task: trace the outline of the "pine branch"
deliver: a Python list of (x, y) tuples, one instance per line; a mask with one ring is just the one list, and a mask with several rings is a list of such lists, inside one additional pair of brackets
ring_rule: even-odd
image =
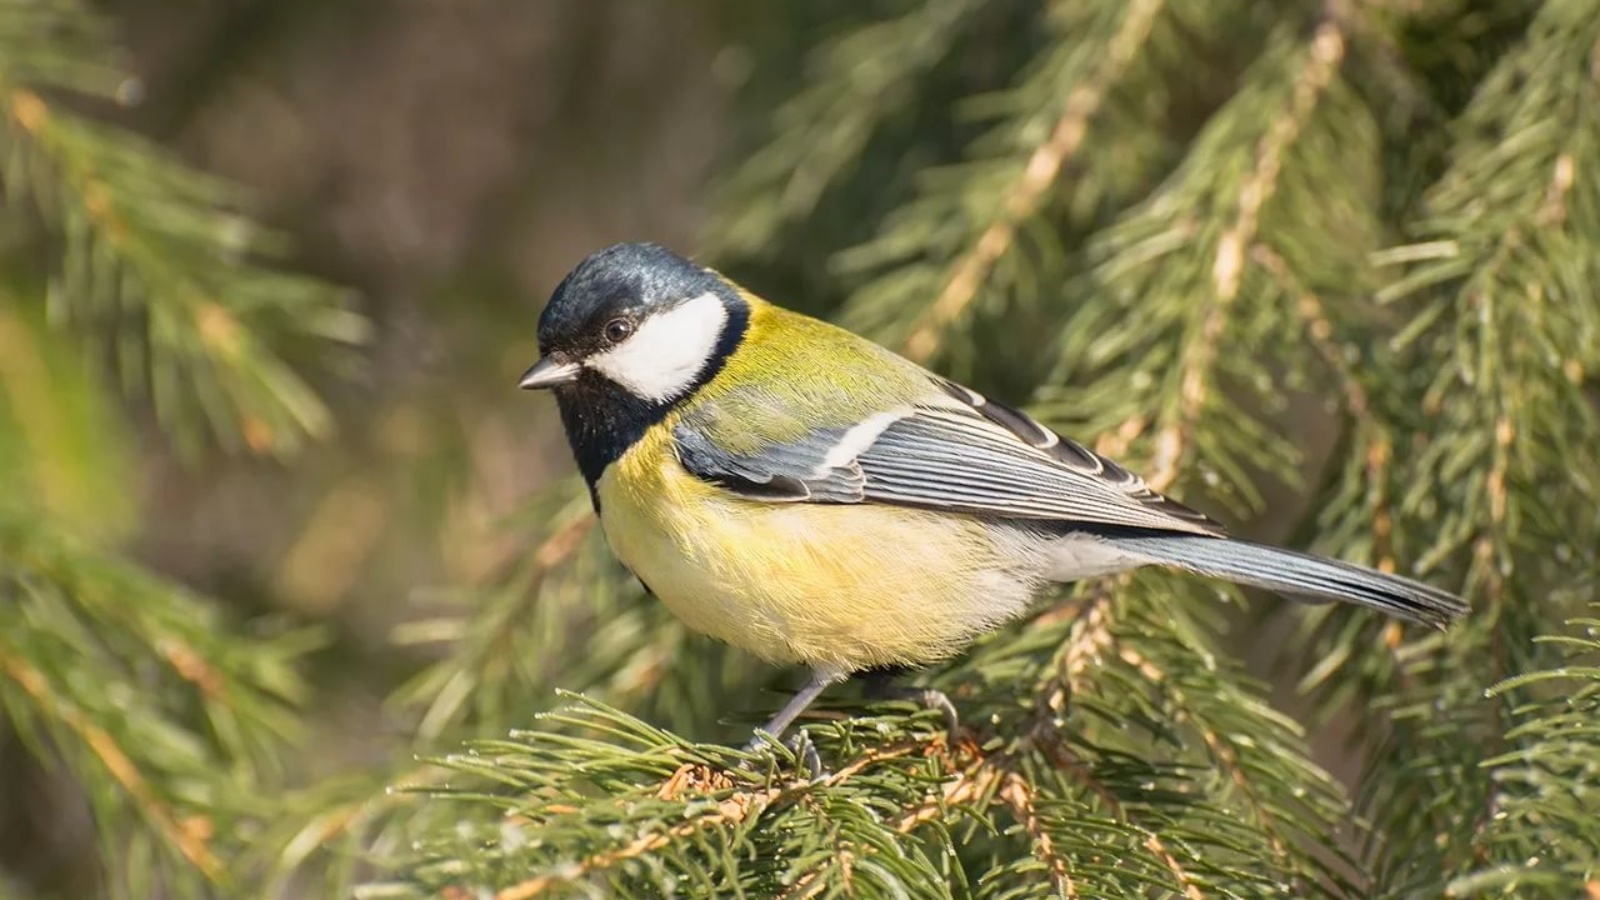
[(245, 218), (238, 190), (195, 172), (135, 136), (69, 113), (42, 90), (74, 90), (111, 100), (136, 97), (137, 85), (104, 65), (113, 54), (102, 23), (77, 2), (7, 2), (0, 4), (0, 150), (8, 162), (0, 171), (0, 194), (11, 207), (30, 199), (49, 229), (53, 246), (50, 315), (98, 350), (109, 351), (123, 386), (150, 399), (160, 420), (191, 449), (200, 430), (231, 447), (240, 444), (257, 453), (286, 453), (305, 437), (326, 434), (332, 421), (312, 390), (285, 359), (298, 346), (315, 346), (324, 354), (364, 338), (366, 323), (347, 309), (344, 293), (318, 281), (268, 267), (283, 255), (282, 241)]
[(0, 706), (13, 729), (45, 760), (62, 758), (82, 784), (110, 859), (148, 857), (148, 872), (105, 872), (114, 895), (135, 897), (156, 882), (197, 894), (199, 882), (228, 883), (228, 858), (237, 850), (238, 824), (265, 812), (259, 791), (277, 778), (281, 745), (295, 733), (291, 706), (305, 689), (290, 666), (307, 645), (304, 635), (244, 642), (221, 630), (210, 607), (178, 588), (50, 530), (37, 515), (0, 508)]
[(1514, 725), (1506, 736), (1517, 748), (1483, 762), (1500, 790), (1493, 813), (1477, 838), (1486, 849), (1487, 865), (1450, 881), (1449, 896), (1458, 897), (1513, 893), (1517, 896), (1569, 897), (1597, 891), (1600, 881), (1600, 824), (1594, 815), (1600, 778), (1600, 655), (1600, 617), (1568, 619), (1568, 633), (1535, 639), (1559, 650), (1560, 661), (1550, 669), (1519, 674), (1493, 687), (1494, 695), (1535, 692), (1535, 698), (1512, 711)]
[(749, 256), (771, 245), (780, 228), (813, 212), (823, 195), (855, 164), (884, 121), (913, 101), (921, 78), (946, 57), (968, 18), (983, 5), (975, 0), (936, 0), (918, 4), (900, 18), (883, 21), (849, 32), (818, 49), (812, 66), (816, 73), (807, 86), (773, 114), (774, 136), (761, 150), (750, 157), (723, 188), (725, 218), (711, 229), (706, 241), (716, 255)]
[[(1148, 44), (1167, 10), (1163, 0), (1144, 0), (1130, 4), (1109, 2), (1054, 9), (1050, 22), (1055, 45), (1007, 95), (983, 105), (1005, 112), (1001, 122), (973, 146), (969, 162), (950, 171), (925, 175), (919, 197), (890, 217), (879, 237), (840, 256), (845, 271), (878, 271), (882, 274), (853, 294), (844, 316), (845, 323), (896, 347), (918, 362), (929, 361), (976, 306), (993, 314), (1009, 293), (1042, 289), (1064, 252), (1041, 219), (1060, 192), (1063, 173), (1079, 154), (1095, 148), (1085, 140), (1091, 129), (1100, 126), (1109, 97), (1133, 83), (1151, 79)], [(1015, 253), (1027, 259), (1005, 265)]]

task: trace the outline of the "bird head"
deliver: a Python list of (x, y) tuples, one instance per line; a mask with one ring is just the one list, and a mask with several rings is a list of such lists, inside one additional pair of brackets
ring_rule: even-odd
[(737, 289), (718, 274), (654, 244), (631, 243), (612, 246), (585, 259), (557, 286), (537, 326), (541, 359), (522, 376), (520, 388), (555, 390), (558, 396), (570, 392), (611, 394), (619, 390), (648, 405), (671, 404), (711, 378), (741, 338), (749, 310)]

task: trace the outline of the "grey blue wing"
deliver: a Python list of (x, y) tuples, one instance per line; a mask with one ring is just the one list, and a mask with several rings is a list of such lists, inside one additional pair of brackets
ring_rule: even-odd
[(926, 401), (874, 414), (848, 427), (815, 429), (796, 439), (768, 445), (753, 453), (731, 453), (716, 446), (694, 415), (686, 416), (674, 430), (681, 462), (694, 475), (752, 499), (844, 503), (872, 502), (964, 513), (993, 518), (1110, 526), (1213, 536), (1224, 534), (1221, 527), (1198, 512), (1159, 495), (1124, 468), (1052, 432), (1019, 411), (989, 401), (954, 384), (940, 383), (943, 392), (931, 392)]
[(819, 429), (809, 432), (797, 441), (774, 443), (754, 453), (734, 453), (721, 448), (691, 419), (675, 427), (674, 438), (679, 460), (686, 470), (703, 480), (745, 497), (774, 502), (816, 502), (857, 503), (864, 499), (864, 475), (854, 463), (839, 467), (826, 465), (830, 447), (836, 446), (847, 429)]
[(916, 414), (892, 425), (857, 459), (866, 477), (865, 492), (867, 499), (1008, 518), (1149, 529), (1215, 536), (1224, 535), (1224, 528), (1197, 511), (1152, 491), (1143, 480), (1118, 464), (1054, 432), (1018, 410), (992, 401), (948, 381), (940, 385), (955, 402), (920, 408)]

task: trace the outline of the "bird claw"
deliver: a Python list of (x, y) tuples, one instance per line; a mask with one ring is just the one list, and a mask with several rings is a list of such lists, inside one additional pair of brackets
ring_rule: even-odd
[(931, 688), (913, 690), (917, 695), (913, 700), (926, 709), (939, 712), (944, 720), (948, 741), (953, 745), (956, 741), (960, 727), (960, 717), (955, 705), (944, 692)]
[[(781, 741), (782, 745), (793, 753), (799, 766), (806, 772), (811, 782), (823, 780), (829, 773), (822, 763), (818, 749), (805, 730), (799, 729), (791, 736)], [(758, 732), (743, 748), (744, 752), (758, 756), (771, 756), (773, 738), (763, 732)]]
[(945, 693), (933, 688), (900, 686), (880, 681), (869, 685), (869, 696), (879, 699), (908, 701), (924, 709), (939, 712), (944, 720), (948, 742), (954, 746), (960, 729), (960, 720), (958, 712), (953, 703)]

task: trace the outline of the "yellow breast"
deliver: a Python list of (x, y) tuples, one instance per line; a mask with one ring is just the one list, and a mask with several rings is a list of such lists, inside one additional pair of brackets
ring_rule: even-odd
[(1038, 562), (1021, 542), (970, 519), (887, 506), (755, 502), (736, 497), (683, 471), (671, 449), (669, 429), (657, 428), (608, 468), (598, 483), (602, 525), (613, 550), (687, 625), (775, 662), (799, 662), (844, 673), (878, 665), (925, 662), (952, 654), (980, 633), (1025, 610), (1037, 581)]

